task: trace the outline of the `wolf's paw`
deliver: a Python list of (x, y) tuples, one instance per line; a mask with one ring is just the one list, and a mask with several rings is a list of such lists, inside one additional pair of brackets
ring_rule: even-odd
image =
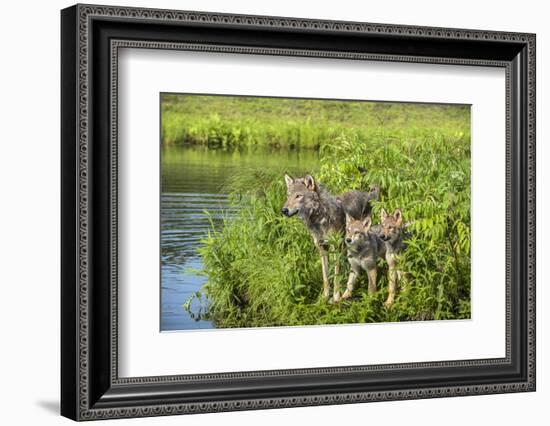
[(393, 303), (394, 302), (394, 298), (392, 297), (393, 298), (388, 298), (384, 303), (384, 307), (387, 309), (389, 309)]
[(330, 293), (328, 289), (323, 291), (323, 300), (328, 301), (330, 298)]
[(344, 299), (343, 300), (351, 298), (352, 294), (352, 292), (351, 291), (347, 289), (343, 294), (342, 293), (341, 299)]
[(334, 293), (332, 300), (331, 298), (332, 302), (333, 303), (339, 303), (341, 299), (340, 293), (338, 291), (337, 293)]

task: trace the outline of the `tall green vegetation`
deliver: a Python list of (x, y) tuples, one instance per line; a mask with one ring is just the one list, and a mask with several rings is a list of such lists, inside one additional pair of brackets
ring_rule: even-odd
[(358, 136), (364, 139), (370, 135), (373, 128), (400, 129), (410, 126), (437, 127), (442, 122), (449, 126), (462, 126), (464, 117), (460, 108), (449, 106), (443, 106), (396, 104), (369, 102), (347, 102), (326, 100), (284, 99), (245, 97), (179, 95), (163, 94), (161, 129), (163, 144), (168, 145), (203, 145), (213, 149), (226, 149), (260, 147), (302, 149), (319, 149), (322, 145), (332, 143), (334, 139), (343, 135), (350, 137)]
[[(365, 275), (358, 281), (353, 299), (330, 305), (322, 299), (322, 281), (320, 260), (309, 233), (300, 219), (285, 217), (279, 212), (287, 196), (282, 169), (257, 167), (234, 177), (229, 186), (233, 205), (240, 207), (236, 216), (228, 217), (222, 227), (213, 227), (201, 248), (207, 282), (200, 297), (208, 299), (208, 317), (218, 327), (241, 327), (346, 323), (470, 318), (470, 116), (469, 107), (355, 102), (285, 100), (211, 97), (200, 106), (200, 102), (187, 96), (184, 101), (176, 97), (167, 100), (166, 117), (179, 116), (185, 102), (189, 117), (179, 118), (184, 121), (196, 117), (196, 130), (190, 131), (188, 125), (169, 130), (170, 125), (163, 122), (164, 143), (200, 143), (211, 144), (208, 134), (218, 134), (222, 127), (238, 134), (254, 135), (248, 139), (230, 138), (222, 147), (270, 144), (276, 139), (279, 145), (319, 149), (320, 170), (311, 170), (318, 181), (335, 195), (353, 189), (368, 189), (373, 183), (381, 186), (381, 199), (374, 203), (374, 223), (379, 223), (381, 208), (391, 213), (396, 208), (400, 208), (408, 225), (405, 251), (398, 262), (402, 274), (395, 303), (388, 310), (382, 305), (387, 295), (387, 264), (379, 260), (378, 292), (367, 295)], [(343, 270), (340, 279), (343, 289), (349, 269), (346, 258), (335, 248), (341, 241), (333, 241), (332, 262), (339, 258)], [(316, 137), (296, 136), (289, 126), (301, 129), (304, 124)], [(194, 133), (201, 137), (180, 136)]]

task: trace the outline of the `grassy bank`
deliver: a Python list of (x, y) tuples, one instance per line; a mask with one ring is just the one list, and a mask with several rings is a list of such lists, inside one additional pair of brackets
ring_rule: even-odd
[(176, 95), (163, 94), (161, 100), (161, 125), (162, 141), (165, 146), (174, 145), (203, 145), (213, 149), (230, 149), (242, 147), (281, 147), (297, 149), (316, 149), (340, 136), (367, 138), (372, 134), (372, 129), (382, 128), (386, 130), (398, 131), (415, 127), (421, 128), (436, 127), (442, 122), (451, 127), (463, 127), (464, 114), (461, 108), (431, 105), (419, 105), (412, 107), (406, 104), (397, 104), (374, 102), (351, 102), (218, 96)]
[[(263, 171), (260, 163), (254, 172), (238, 177), (233, 181), (233, 202), (243, 207), (236, 218), (226, 222), (220, 231), (212, 231), (201, 249), (208, 282), (202, 295), (210, 300), (208, 316), (217, 327), (245, 327), (470, 318), (470, 158), (469, 109), (465, 107), (446, 108), (430, 106), (362, 104), (361, 108), (371, 108), (378, 116), (351, 113), (338, 122), (328, 121), (333, 128), (346, 129), (319, 143), (321, 166), (316, 178), (334, 194), (375, 184), (382, 186), (382, 198), (374, 207), (374, 222), (378, 224), (381, 207), (389, 211), (400, 207), (406, 221), (412, 221), (406, 250), (400, 260), (400, 269), (404, 272), (396, 302), (389, 310), (382, 307), (387, 291), (386, 265), (380, 261), (378, 292), (371, 296), (366, 293), (365, 276), (359, 282), (354, 299), (332, 306), (321, 300), (322, 279), (319, 256), (303, 223), (297, 218), (287, 218), (279, 213), (287, 195), (282, 173)], [(326, 105), (319, 111), (312, 107), (311, 115), (321, 116), (336, 105)], [(345, 283), (348, 266), (345, 259), (341, 259), (344, 272), (340, 281)], [(268, 111), (255, 116), (255, 120), (269, 120)], [(296, 123), (305, 115), (291, 113)], [(366, 124), (354, 128), (361, 118)], [(245, 118), (235, 111), (235, 120)]]

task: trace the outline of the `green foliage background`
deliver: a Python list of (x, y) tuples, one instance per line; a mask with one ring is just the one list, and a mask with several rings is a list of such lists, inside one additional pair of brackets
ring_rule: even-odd
[[(403, 272), (396, 301), (388, 310), (382, 305), (387, 295), (387, 267), (383, 261), (379, 262), (378, 293), (367, 295), (365, 276), (360, 279), (353, 299), (330, 305), (321, 298), (322, 282), (320, 259), (308, 232), (299, 218), (287, 218), (279, 213), (287, 195), (281, 170), (263, 170), (261, 164), (253, 171), (235, 177), (231, 184), (232, 202), (242, 207), (236, 217), (226, 221), (219, 231), (212, 230), (200, 250), (208, 280), (202, 296), (209, 300), (208, 318), (218, 327), (245, 327), (470, 318), (470, 110), (468, 106), (457, 106), (249, 98), (212, 97), (206, 104), (188, 96), (184, 106), (175, 98), (168, 100), (162, 130), (165, 143), (205, 144), (213, 148), (284, 146), (296, 149), (319, 149), (321, 165), (315, 178), (335, 195), (353, 189), (367, 190), (371, 184), (379, 184), (383, 193), (379, 202), (374, 203), (374, 223), (378, 223), (381, 208), (391, 211), (399, 207), (409, 225), (406, 249), (400, 259), (400, 268)], [(343, 270), (340, 280), (344, 289), (348, 269), (346, 258), (340, 256)], [(334, 251), (331, 266), (338, 256)]]
[(333, 143), (335, 139), (343, 134), (353, 134), (364, 138), (369, 137), (375, 128), (400, 130), (410, 127), (433, 128), (443, 127), (460, 129), (465, 133), (469, 132), (469, 119), (468, 108), (455, 106), (442, 106), (382, 103), (378, 102), (346, 102), (330, 100), (320, 100), (223, 96), (207, 96), (163, 94), (161, 128), (163, 144), (168, 145), (203, 145), (213, 149), (264, 148), (319, 149), (323, 145)]

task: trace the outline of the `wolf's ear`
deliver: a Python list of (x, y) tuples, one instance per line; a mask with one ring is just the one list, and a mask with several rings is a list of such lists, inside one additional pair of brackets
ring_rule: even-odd
[(393, 214), (394, 219), (395, 218), (397, 226), (401, 226), (402, 222), (402, 214), (400, 209), (396, 209)]
[(345, 212), (346, 224), (349, 224), (353, 219), (353, 217), (347, 212)]
[(294, 178), (293, 178), (289, 175), (286, 172), (284, 175), (285, 182), (287, 186), (287, 189), (293, 182), (294, 184)]
[(371, 216), (369, 215), (363, 220), (363, 224), (364, 230), (368, 231), (371, 228), (372, 222)]
[(382, 209), (381, 212), (381, 221), (387, 220), (386, 219), (388, 216), (387, 211), (386, 213), (385, 209)]
[(314, 178), (309, 174), (307, 174), (304, 179), (306, 188), (312, 191), (315, 191), (316, 189), (316, 184)]

